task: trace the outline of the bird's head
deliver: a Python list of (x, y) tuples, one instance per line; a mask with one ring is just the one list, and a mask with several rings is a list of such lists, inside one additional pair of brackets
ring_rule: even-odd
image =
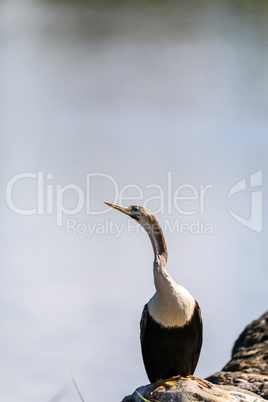
[(128, 215), (130, 217), (138, 221), (138, 223), (146, 229), (146, 226), (149, 225), (151, 226), (156, 221), (153, 215), (149, 210), (145, 208), (140, 206), (132, 205), (128, 207), (125, 207), (110, 203), (106, 202), (105, 203), (105, 204)]
[(105, 204), (128, 215), (129, 216), (134, 219), (145, 229), (149, 236), (153, 246), (154, 251), (157, 256), (161, 255), (164, 256), (164, 264), (166, 264), (167, 258), (167, 251), (165, 242), (163, 234), (161, 229), (156, 219), (152, 213), (147, 209), (143, 207), (134, 205), (127, 207), (120, 206), (112, 203), (105, 202)]

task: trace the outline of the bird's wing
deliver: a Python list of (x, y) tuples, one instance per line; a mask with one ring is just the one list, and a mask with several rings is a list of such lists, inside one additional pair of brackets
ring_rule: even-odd
[(141, 317), (140, 323), (141, 339), (141, 341), (143, 337), (142, 336), (144, 329), (145, 329), (148, 315), (148, 305), (147, 303), (144, 307)]
[(201, 311), (199, 306), (197, 302), (196, 303), (195, 316), (194, 318), (196, 321), (198, 337), (198, 340), (196, 350), (196, 354), (195, 358), (193, 362), (192, 369), (192, 373), (194, 373), (197, 363), (199, 359), (201, 349), (203, 340), (203, 334), (202, 336), (203, 330), (203, 326), (202, 322)]

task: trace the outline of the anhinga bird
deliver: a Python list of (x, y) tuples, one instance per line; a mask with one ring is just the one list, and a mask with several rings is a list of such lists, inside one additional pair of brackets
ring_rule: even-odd
[(166, 379), (170, 377), (180, 376), (185, 377), (193, 374), (197, 364), (202, 343), (202, 320), (199, 305), (187, 290), (173, 280), (166, 270), (167, 256), (167, 249), (164, 237), (161, 229), (153, 214), (147, 209), (140, 206), (131, 206), (127, 208), (106, 202), (107, 205), (116, 209), (126, 214), (137, 221), (146, 231), (150, 238), (154, 252), (153, 274), (156, 291), (154, 295), (144, 307), (140, 323), (140, 336), (143, 360), (148, 377), (151, 382), (155, 382), (160, 379)]

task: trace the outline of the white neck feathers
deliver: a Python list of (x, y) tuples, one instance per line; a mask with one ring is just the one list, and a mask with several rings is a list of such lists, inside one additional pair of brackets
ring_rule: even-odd
[(163, 267), (155, 262), (154, 267), (154, 277), (156, 292), (150, 300), (148, 304), (149, 313), (154, 320), (163, 326), (168, 327), (182, 327), (192, 318), (196, 304), (195, 300), (185, 288), (175, 283), (166, 271), (165, 266)]

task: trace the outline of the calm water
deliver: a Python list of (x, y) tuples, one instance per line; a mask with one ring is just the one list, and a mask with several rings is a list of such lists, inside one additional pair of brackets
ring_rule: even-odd
[[(234, 341), (245, 325), (267, 310), (267, 131), (268, 7), (262, 2), (193, 2), (135, 2), (109, 2), (21, 1), (2, 1), (1, 48), (2, 58), (1, 89), (2, 133), (1, 182), (3, 196), (1, 200), (3, 257), (0, 286), (1, 351), (0, 355), (1, 399), (9, 402), (54, 401), (79, 401), (71, 380), (73, 374), (85, 401), (118, 402), (138, 386), (148, 382), (141, 359), (139, 340), (139, 320), (143, 306), (154, 293), (151, 244), (142, 232), (136, 232), (136, 224), (115, 211), (104, 213), (102, 201), (117, 201), (119, 196), (123, 204), (144, 204), (155, 213), (164, 230), (169, 251), (168, 271), (180, 283), (187, 287), (200, 304), (204, 321), (204, 343), (196, 375), (204, 377), (220, 369), (228, 361)], [(231, 196), (230, 190), (239, 182), (240, 190)]]

